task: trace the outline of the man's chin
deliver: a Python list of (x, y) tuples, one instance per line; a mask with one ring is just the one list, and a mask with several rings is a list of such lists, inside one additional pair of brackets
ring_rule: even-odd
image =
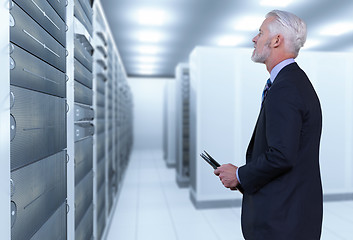
[(260, 56), (259, 56), (254, 52), (252, 56), (251, 55), (251, 60), (256, 63), (264, 63), (265, 62), (263, 58)]

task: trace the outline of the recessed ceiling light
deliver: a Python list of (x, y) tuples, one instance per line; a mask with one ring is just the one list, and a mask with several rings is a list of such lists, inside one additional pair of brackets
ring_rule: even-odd
[(137, 58), (136, 57), (137, 62), (148, 63), (153, 63), (157, 62), (157, 58), (155, 57), (146, 56), (142, 56)]
[(336, 23), (328, 26), (321, 30), (320, 34), (326, 36), (337, 36), (342, 35), (349, 32), (353, 31), (353, 23), (349, 22), (343, 22), (339, 23)]
[(138, 47), (138, 51), (142, 54), (154, 54), (158, 53), (159, 49), (158, 47), (154, 46), (143, 46), (139, 48)]
[(153, 42), (155, 43), (161, 41), (161, 34), (157, 32), (149, 31), (143, 31), (145, 32), (140, 32), (138, 35), (138, 39), (142, 42)]
[(164, 24), (167, 18), (167, 15), (165, 11), (156, 9), (144, 9), (139, 11), (138, 10), (137, 16), (138, 22), (142, 25), (160, 25)]
[(260, 3), (260, 5), (264, 6), (281, 7), (285, 7), (292, 3), (294, 1), (292, 0), (262, 0)]
[(225, 46), (232, 47), (237, 45), (243, 42), (244, 40), (244, 38), (239, 36), (227, 36), (220, 38), (218, 41), (218, 45), (221, 46)]
[(137, 69), (145, 70), (149, 70), (156, 69), (157, 66), (154, 64), (141, 64), (137, 66)]
[(138, 72), (140, 74), (144, 74), (148, 75), (152, 74), (156, 74), (158, 71), (155, 66), (151, 65), (143, 65), (141, 66), (140, 66), (136, 68), (136, 72)]
[(247, 16), (243, 18), (238, 20), (235, 25), (234, 28), (235, 30), (246, 31), (254, 31), (259, 29), (264, 19), (263, 17), (251, 16)]

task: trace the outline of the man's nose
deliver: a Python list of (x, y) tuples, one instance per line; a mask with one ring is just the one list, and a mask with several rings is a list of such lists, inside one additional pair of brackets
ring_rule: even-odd
[(253, 43), (256, 43), (257, 41), (257, 39), (258, 35), (256, 35), (252, 40)]

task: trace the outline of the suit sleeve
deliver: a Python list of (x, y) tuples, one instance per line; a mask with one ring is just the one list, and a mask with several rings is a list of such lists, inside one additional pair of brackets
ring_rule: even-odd
[(264, 152), (252, 158), (247, 164), (239, 168), (239, 177), (241, 181), (241, 185), (246, 193), (254, 193), (273, 180), (291, 170), (296, 162), (300, 141), (300, 136), (302, 125), (303, 105), (300, 96), (295, 87), (282, 84), (272, 88), (269, 93), (266, 100), (263, 111), (265, 111), (265, 132), (267, 145)]

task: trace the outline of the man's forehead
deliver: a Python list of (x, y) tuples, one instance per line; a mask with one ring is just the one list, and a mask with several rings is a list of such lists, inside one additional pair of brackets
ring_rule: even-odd
[(269, 28), (267, 28), (267, 27), (269, 23), (275, 19), (276, 18), (272, 16), (270, 17), (269, 17), (265, 19), (260, 27), (259, 31), (263, 31)]

